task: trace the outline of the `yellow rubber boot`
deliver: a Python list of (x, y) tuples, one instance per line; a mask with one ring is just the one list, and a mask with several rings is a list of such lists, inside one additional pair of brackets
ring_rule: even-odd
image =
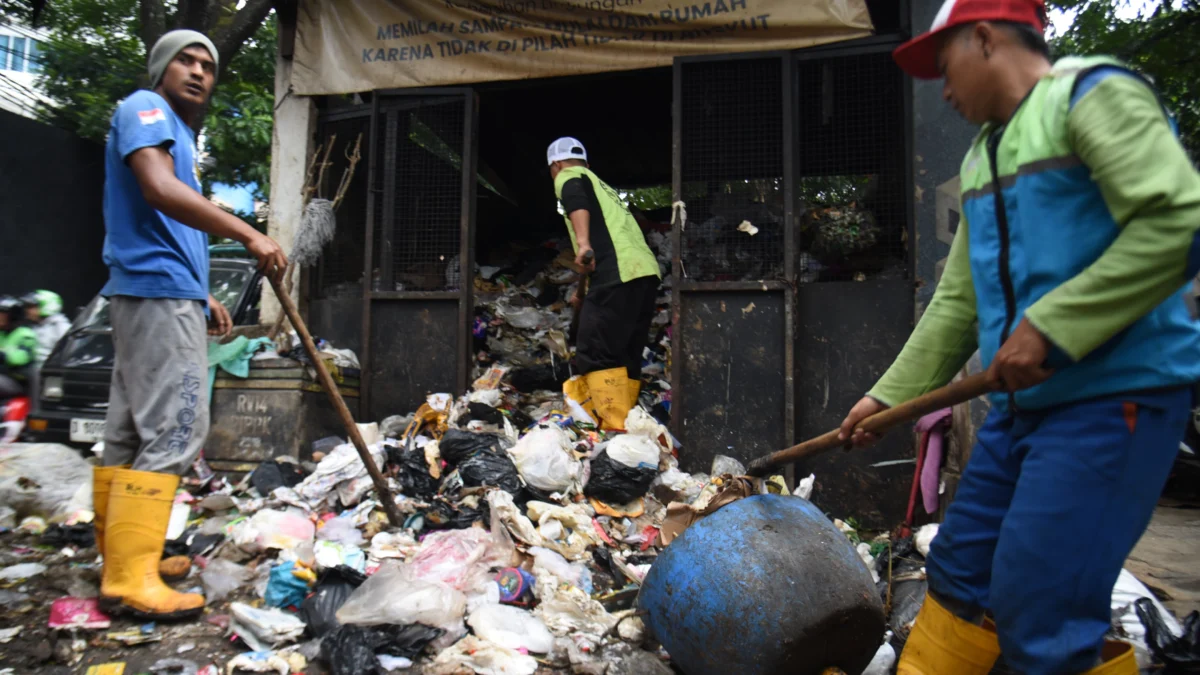
[(161, 620), (190, 618), (201, 614), (205, 601), (203, 595), (178, 593), (163, 582), (158, 572), (175, 491), (180, 477), (172, 475), (121, 469), (114, 473), (107, 505), (105, 532), (105, 559), (101, 587), (101, 607), (108, 613), (131, 613), (142, 619)]
[(1102, 649), (1101, 657), (1105, 660), (1102, 664), (1086, 672), (1082, 675), (1137, 675), (1139, 670), (1132, 646), (1124, 642), (1112, 641), (1107, 641)]
[(899, 660), (897, 675), (988, 675), (1000, 653), (997, 635), (989, 622), (986, 626), (978, 626), (959, 618), (946, 609), (931, 595), (927, 594)]
[(588, 373), (585, 377), (591, 397), (593, 407), (599, 415), (601, 429), (623, 431), (625, 427), (625, 420), (633, 404), (629, 395), (630, 389), (627, 370), (623, 367)]
[[(117, 470), (128, 469), (130, 465), (117, 465), (119, 466), (97, 467), (93, 468), (93, 493), (94, 529), (97, 551), (104, 556), (104, 545), (105, 527), (109, 495), (113, 478)], [(192, 562), (187, 556), (173, 556), (159, 561), (159, 574), (164, 581), (178, 581), (184, 579), (190, 573)]]

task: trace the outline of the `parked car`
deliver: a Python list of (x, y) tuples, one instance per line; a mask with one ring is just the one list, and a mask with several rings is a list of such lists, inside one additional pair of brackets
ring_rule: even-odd
[[(88, 447), (103, 439), (114, 355), (109, 318), (109, 302), (99, 294), (86, 306), (73, 323), (71, 329), (58, 343), (41, 369), (35, 406), (26, 423), (22, 439), (33, 442), (53, 442)], [(257, 324), (262, 278), (256, 269), (256, 264), (240, 245), (222, 245), (210, 247), (210, 293), (229, 309), (234, 326)]]

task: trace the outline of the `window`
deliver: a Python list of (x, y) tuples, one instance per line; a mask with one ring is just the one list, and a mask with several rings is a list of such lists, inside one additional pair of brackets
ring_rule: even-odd
[(14, 37), (12, 40), (12, 51), (11, 70), (22, 73), (25, 69), (25, 60), (26, 38), (22, 37)]
[(28, 45), (27, 58), (28, 62), (26, 70), (31, 73), (41, 73), (41, 67), (39, 53), (39, 43), (35, 40), (29, 38)]
[(37, 41), (31, 38), (11, 35), (0, 35), (0, 70), (10, 70), (18, 72), (24, 72), (37, 73), (41, 70), (38, 56), (39, 52), (39, 45)]

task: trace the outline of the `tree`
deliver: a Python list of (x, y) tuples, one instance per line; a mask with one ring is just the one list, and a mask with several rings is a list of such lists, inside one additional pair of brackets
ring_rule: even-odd
[(1126, 61), (1153, 80), (1165, 104), (1177, 117), (1181, 140), (1194, 161), (1200, 160), (1200, 0), (1163, 0), (1156, 2), (1141, 0), (1049, 0), (1050, 8), (1076, 14), (1072, 25), (1051, 40), (1055, 55), (1109, 54)]
[[(202, 127), (206, 149), (214, 161), (205, 167), (205, 189), (213, 182), (257, 185), (260, 197), (267, 189), (272, 123), (276, 27), (271, 0), (49, 0), (37, 19), (51, 34), (40, 55), (42, 70), (41, 85), (53, 102), (38, 112), (44, 120), (99, 142), (105, 141), (114, 105), (140, 87), (148, 86), (145, 70), (147, 51), (168, 29), (189, 28), (207, 34), (217, 47), (219, 63), (218, 84)], [(25, 22), (32, 19), (31, 5), (16, 6), (15, 0), (0, 0), (0, 10)]]

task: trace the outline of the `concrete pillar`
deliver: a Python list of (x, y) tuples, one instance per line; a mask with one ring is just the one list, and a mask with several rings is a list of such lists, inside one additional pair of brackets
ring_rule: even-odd
[[(290, 253), (294, 236), (302, 215), (304, 182), (316, 117), (315, 106), (311, 98), (290, 93), (292, 61), (277, 56), (275, 84), (275, 109), (271, 157), (268, 234)], [(281, 312), (281, 306), (268, 283), (262, 295), (260, 321), (264, 325), (273, 325)], [(299, 302), (299, 273), (292, 298)]]

